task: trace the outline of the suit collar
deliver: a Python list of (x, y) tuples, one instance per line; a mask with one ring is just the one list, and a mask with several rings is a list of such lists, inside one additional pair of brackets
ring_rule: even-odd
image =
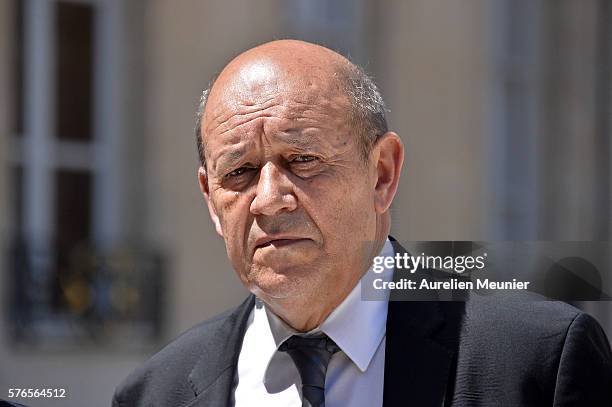
[[(457, 337), (457, 325), (448, 321), (447, 308), (460, 313), (463, 303), (441, 303), (437, 301), (403, 301), (395, 299), (389, 302), (387, 321), (386, 336), (384, 395), (383, 405), (387, 407), (408, 405), (429, 406), (441, 406), (448, 391), (447, 387), (455, 357)], [(396, 240), (390, 237), (397, 253), (407, 252)], [(400, 278), (396, 270), (394, 279)]]
[[(387, 407), (408, 405), (429, 406), (442, 406), (445, 396), (455, 352), (444, 343), (437, 340), (436, 333), (442, 324), (440, 314), (436, 303), (418, 302), (389, 302), (385, 358), (384, 391), (383, 405)], [(427, 321), (423, 318), (414, 318), (418, 314), (431, 316), (431, 320)]]
[(206, 346), (203, 354), (196, 356), (200, 358), (189, 375), (188, 379), (197, 399), (187, 406), (198, 406), (197, 400), (205, 400), (206, 403), (200, 405), (228, 405), (233, 384), (235, 370), (248, 318), (255, 301), (255, 297), (251, 295), (227, 317)]

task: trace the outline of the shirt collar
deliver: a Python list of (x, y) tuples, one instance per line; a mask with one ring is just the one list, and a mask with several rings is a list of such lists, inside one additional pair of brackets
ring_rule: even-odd
[[(386, 324), (388, 296), (385, 301), (367, 301), (361, 299), (361, 287), (362, 281), (360, 280), (350, 293), (319, 327), (303, 335), (317, 334), (322, 332), (332, 339), (356, 366), (363, 372), (367, 369), (386, 332)], [(277, 347), (291, 336), (299, 334), (266, 307), (265, 308), (271, 332)], [(394, 249), (389, 239), (387, 239), (379, 255), (394, 257)], [(394, 269), (388, 269), (380, 277), (390, 280)], [(373, 272), (370, 268), (367, 273)]]

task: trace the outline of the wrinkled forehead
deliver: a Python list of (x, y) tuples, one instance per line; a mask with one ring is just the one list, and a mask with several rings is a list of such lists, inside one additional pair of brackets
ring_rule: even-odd
[(279, 109), (284, 109), (284, 116), (298, 116), (301, 111), (317, 111), (338, 117), (347, 117), (349, 105), (343, 86), (341, 71), (330, 64), (326, 66), (315, 63), (310, 63), (296, 58), (289, 61), (280, 62), (272, 59), (259, 59), (235, 66), (230, 65), (222, 72), (211, 91), (204, 115), (203, 126), (204, 134), (210, 133), (232, 117), (233, 121), (238, 117), (253, 113), (259, 109), (265, 109), (272, 106), (268, 112), (273, 114)]

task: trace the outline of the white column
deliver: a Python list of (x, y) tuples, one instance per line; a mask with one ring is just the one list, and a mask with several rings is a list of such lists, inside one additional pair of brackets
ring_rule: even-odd
[(54, 46), (55, 42), (53, 3), (49, 0), (27, 0), (24, 5), (25, 29), (24, 43), (25, 47), (25, 59), (24, 86), (25, 91), (24, 168), (24, 226), (26, 239), (38, 250), (48, 254), (54, 229), (53, 218), (55, 205), (54, 182), (52, 167), (52, 150), (55, 127), (55, 115), (53, 101), (55, 78)]
[(486, 86), (488, 102), (485, 107), (484, 119), (488, 128), (489, 139), (487, 156), (487, 187), (489, 191), (487, 224), (488, 234), (492, 239), (527, 240), (537, 238), (538, 183), (539, 123), (539, 67), (538, 58), (541, 53), (539, 25), (541, 18), (541, 3), (527, 0), (496, 0), (491, 2), (487, 41), (490, 71)]
[(123, 136), (121, 108), (122, 94), (120, 63), (121, 28), (120, 23), (121, 3), (117, 0), (107, 0), (97, 2), (95, 13), (96, 23), (94, 65), (94, 94), (96, 95), (94, 113), (95, 164), (93, 198), (93, 238), (98, 247), (107, 248), (115, 244), (120, 237), (123, 214), (119, 193), (122, 189), (122, 173), (124, 169), (120, 154), (120, 143)]

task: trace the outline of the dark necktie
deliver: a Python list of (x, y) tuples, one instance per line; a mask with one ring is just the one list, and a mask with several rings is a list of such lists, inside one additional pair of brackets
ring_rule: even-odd
[(287, 352), (289, 354), (297, 368), (301, 378), (302, 384), (302, 389), (303, 407), (325, 407), (325, 402), (324, 397), (325, 379), (327, 368), (332, 355), (341, 349), (327, 336), (317, 337), (303, 337), (294, 335), (288, 339), (279, 347), (279, 351)]

